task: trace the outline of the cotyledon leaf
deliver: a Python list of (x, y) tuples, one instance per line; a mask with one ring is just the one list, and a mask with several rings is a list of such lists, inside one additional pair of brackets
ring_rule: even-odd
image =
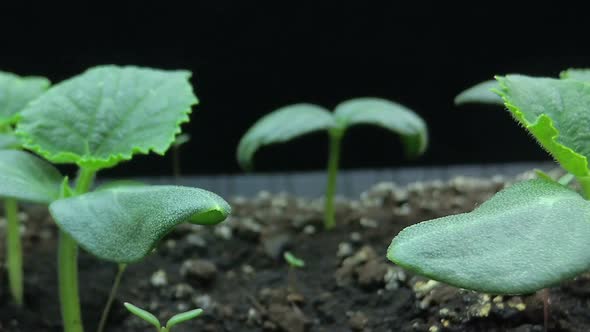
[(161, 329), (161, 324), (158, 319), (157, 317), (156, 317), (151, 313), (130, 303), (126, 302), (125, 301), (124, 305), (126, 309), (138, 317), (149, 323), (155, 327), (156, 327), (159, 332)]
[(5, 133), (0, 133), (0, 149), (17, 149), (21, 147), (21, 143), (19, 139), (12, 132), (9, 132)]
[(496, 77), (500, 84), (500, 89), (495, 91), (504, 99), (506, 105), (517, 121), (521, 123), (554, 158), (569, 172), (577, 176), (588, 176), (588, 157), (590, 157), (590, 115), (588, 108), (590, 104), (590, 85), (576, 80), (563, 80), (548, 78), (536, 78), (518, 75), (509, 75), (505, 77)]
[(113, 166), (123, 160), (131, 159), (133, 154), (155, 152), (163, 155), (180, 131), (180, 123), (187, 122), (191, 107), (198, 102), (189, 83), (190, 71), (169, 71), (129, 66), (123, 67), (109, 65), (92, 68), (81, 74), (56, 85), (28, 105), (21, 113), (21, 120), (17, 127), (17, 134), (21, 136), (25, 147), (32, 150), (55, 163), (74, 163), (90, 169), (99, 169)]
[(334, 127), (335, 123), (332, 114), (324, 108), (317, 105), (302, 103), (284, 107), (270, 113), (258, 120), (246, 133), (242, 138), (239, 143), (237, 151), (237, 159), (240, 165), (244, 169), (249, 170), (253, 168), (253, 157), (257, 150), (263, 146), (273, 144), (285, 142), (297, 137), (313, 132), (321, 130), (328, 130)]
[(416, 113), (402, 105), (385, 99), (365, 97), (353, 99), (340, 103), (335, 109), (334, 115), (338, 126), (344, 129), (359, 124), (368, 124), (378, 126), (400, 135), (408, 157), (414, 157), (422, 154), (426, 149), (428, 140), (427, 135), (427, 128), (425, 122)]
[(424, 276), (459, 287), (494, 294), (525, 294), (556, 284), (590, 269), (590, 202), (585, 200), (576, 192), (555, 182), (538, 179), (518, 183), (500, 192), (472, 212), (445, 217), (424, 222), (406, 228), (394, 238), (388, 250), (387, 257), (397, 264)]
[(19, 200), (37, 203), (48, 204), (58, 198), (63, 178), (57, 169), (47, 162), (27, 152), (16, 150), (0, 150), (0, 197), (7, 197)]
[(174, 186), (128, 186), (99, 191), (59, 200), (52, 203), (49, 208), (52, 215), (61, 230), (69, 234), (85, 249), (99, 258), (120, 263), (126, 263), (138, 261), (150, 253), (162, 237), (178, 224), (188, 222), (197, 224), (210, 225), (221, 222), (229, 215), (231, 208), (222, 198), (213, 193), (202, 189)]
[(44, 92), (49, 87), (50, 83), (46, 78), (40, 77), (22, 77), (9, 73), (0, 71), (0, 126), (4, 125), (13, 124), (17, 120), (19, 112), (32, 100), (36, 98)]
[(493, 80), (489, 80), (477, 84), (465, 90), (456, 96), (454, 100), (454, 105), (461, 105), (471, 103), (477, 103), (497, 105), (504, 105), (503, 99), (496, 94), (491, 90), (495, 89), (499, 89), (499, 85), (497, 81)]
[(560, 78), (565, 79), (571, 79), (580, 81), (588, 83), (590, 83), (590, 69), (584, 69), (570, 68), (560, 73)]
[(196, 318), (200, 316), (203, 312), (203, 310), (199, 308), (200, 309), (195, 309), (181, 313), (177, 314), (172, 317), (167, 321), (166, 326), (167, 330), (170, 331), (172, 327), (173, 327), (179, 324)]

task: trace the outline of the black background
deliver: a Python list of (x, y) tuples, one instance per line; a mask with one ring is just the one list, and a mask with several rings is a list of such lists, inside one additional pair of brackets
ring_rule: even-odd
[[(397, 137), (371, 126), (355, 128), (344, 138), (342, 168), (384, 167), (545, 160), (549, 158), (501, 108), (476, 106), (454, 107), (452, 101), (458, 92), (495, 74), (518, 73), (552, 76), (569, 67), (590, 67), (588, 29), (582, 28), (587, 19), (577, 7), (560, 8), (546, 7), (543, 13), (532, 13), (527, 7), (518, 12), (493, 4), (453, 9), (436, 3), (366, 2), (349, 3), (333, 1), (301, 2), (206, 1), (182, 5), (175, 3), (153, 5), (148, 3), (108, 6), (104, 3), (86, 7), (38, 8), (38, 4), (18, 8), (4, 3), (0, 5), (2, 40), (0, 52), (0, 69), (24, 75), (44, 75), (57, 82), (98, 64), (132, 64), (170, 69), (188, 69), (192, 71), (195, 90), (201, 102), (194, 110), (191, 123), (183, 127), (193, 138), (182, 150), (183, 171), (189, 174), (240, 173), (235, 157), (235, 148), (241, 136), (256, 119), (278, 107), (297, 102), (312, 102), (331, 108), (342, 100), (362, 96), (376, 96), (392, 99), (413, 109), (429, 123), (431, 141), (427, 154), (414, 161), (405, 161)], [(318, 133), (284, 145), (265, 148), (256, 157), (257, 170), (264, 171), (323, 169), (326, 162), (327, 138)], [(170, 157), (142, 156), (105, 172), (115, 176), (142, 175), (166, 175), (170, 173)]]

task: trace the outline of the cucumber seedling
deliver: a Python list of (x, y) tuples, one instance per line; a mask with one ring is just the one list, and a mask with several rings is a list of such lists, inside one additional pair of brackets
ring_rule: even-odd
[(165, 326), (162, 326), (158, 318), (151, 313), (132, 304), (126, 302), (124, 305), (126, 309), (138, 317), (142, 319), (155, 327), (157, 332), (170, 332), (173, 326), (177, 325), (184, 322), (194, 319), (198, 317), (203, 313), (203, 309), (196, 309), (181, 313), (175, 315), (168, 320)]
[[(14, 74), (0, 71), (0, 150), (11, 149), (20, 149), (21, 145), (20, 141), (14, 133), (14, 126), (18, 120), (19, 112), (32, 100), (36, 98), (48, 88), (50, 83), (47, 79), (40, 77), (20, 77)], [(20, 307), (23, 303), (23, 258), (21, 241), (20, 236), (20, 222), (18, 218), (18, 202), (14, 197), (4, 196), (4, 208), (6, 220), (6, 264), (8, 275), (9, 287), (11, 295), (15, 303)], [(0, 174), (0, 176), (11, 176), (8, 174)], [(49, 203), (44, 201), (40, 203)]]
[[(519, 182), (499, 192), (472, 212), (435, 219), (407, 227), (394, 238), (387, 253), (389, 259), (399, 265), (424, 276), (462, 288), (493, 294), (527, 294), (555, 285), (590, 269), (590, 173), (588, 165), (590, 154), (590, 74), (584, 70), (569, 70), (561, 74), (561, 79), (508, 75), (504, 77), (496, 77), (498, 88), (494, 90), (502, 99), (514, 119), (532, 135), (536, 140), (569, 174), (557, 182), (542, 174), (540, 179)], [(566, 185), (575, 176), (581, 188), (581, 194)]]
[(239, 143), (237, 151), (237, 159), (241, 167), (246, 170), (251, 170), (253, 166), (253, 157), (258, 149), (267, 145), (286, 142), (303, 135), (318, 131), (327, 131), (329, 135), (328, 177), (325, 198), (325, 229), (332, 229), (335, 225), (334, 197), (336, 190), (336, 181), (340, 156), (340, 148), (342, 139), (348, 129), (355, 125), (364, 124), (378, 126), (400, 135), (407, 157), (415, 157), (420, 155), (425, 151), (427, 144), (427, 129), (425, 123), (416, 113), (401, 105), (387, 100), (376, 98), (358, 98), (343, 102), (337, 105), (333, 113), (321, 106), (303, 103), (287, 106), (274, 111), (258, 120), (245, 134)]
[(305, 267), (305, 264), (304, 260), (297, 257), (289, 251), (285, 251), (283, 255), (284, 260), (288, 263), (289, 267), (288, 276), (289, 289), (292, 291), (295, 291), (295, 282), (296, 284), (295, 271), (297, 269), (301, 269)]
[[(178, 224), (186, 222), (205, 225), (211, 225), (223, 221), (230, 212), (230, 207), (221, 197), (201, 189), (176, 186), (153, 186), (121, 185), (90, 192), (96, 172), (131, 159), (136, 154), (156, 153), (162, 155), (166, 152), (180, 131), (180, 124), (188, 121), (191, 108), (197, 101), (189, 81), (190, 73), (186, 71), (169, 71), (129, 66), (99, 66), (53, 86), (26, 106), (19, 116), (16, 132), (24, 147), (40, 155), (45, 161), (23, 151), (0, 151), (0, 161), (3, 165), (0, 181), (0, 195), (18, 199), (50, 202), (49, 211), (60, 230), (58, 244), (58, 271), (59, 293), (64, 332), (83, 332), (83, 327), (79, 299), (77, 257), (78, 245), (98, 258), (120, 264), (129, 264), (140, 260), (150, 254), (160, 240)], [(50, 162), (59, 164), (70, 163), (80, 167), (74, 188)]]

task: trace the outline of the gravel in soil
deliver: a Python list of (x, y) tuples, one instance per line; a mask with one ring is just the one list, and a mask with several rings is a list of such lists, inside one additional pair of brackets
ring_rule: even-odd
[[(428, 219), (471, 210), (508, 184), (503, 178), (481, 179), (459, 177), (447, 182), (414, 183), (406, 187), (399, 187), (392, 183), (380, 183), (366, 191), (356, 200), (337, 199), (337, 228), (327, 233), (322, 228), (323, 201), (262, 192), (252, 199), (237, 197), (230, 200), (234, 212), (228, 221), (215, 227), (183, 225), (168, 235), (154, 254), (142, 262), (129, 266), (122, 280), (121, 289), (114, 304), (107, 331), (119, 332), (147, 331), (150, 327), (126, 311), (121, 304), (126, 301), (150, 310), (164, 321), (175, 313), (199, 307), (206, 311), (199, 319), (175, 327), (174, 331), (284, 331), (288, 332), (353, 331), (373, 332), (384, 331), (501, 331), (522, 332), (543, 330), (542, 299), (536, 294), (521, 296), (497, 296), (462, 290), (414, 275), (386, 260), (385, 252), (392, 238), (405, 226)], [(13, 306), (7, 293), (5, 270), (0, 278), (0, 331), (25, 332), (61, 331), (55, 267), (57, 230), (43, 207), (26, 207), (22, 214), (26, 277), (26, 306), (23, 310)], [(551, 289), (550, 331), (590, 331), (590, 274)], [(95, 329), (117, 268), (114, 264), (98, 261), (81, 250), (79, 263), (82, 304), (86, 331)], [(305, 261), (305, 268), (291, 269), (281, 256), (286, 249)], [(0, 236), (4, 236), (4, 223), (0, 221)]]

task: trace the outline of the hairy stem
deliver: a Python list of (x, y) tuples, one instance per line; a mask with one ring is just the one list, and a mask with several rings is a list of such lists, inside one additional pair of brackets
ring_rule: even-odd
[(582, 191), (584, 196), (587, 200), (590, 199), (590, 176), (585, 176), (587, 177), (577, 177), (577, 179), (580, 184), (582, 188)]
[(118, 291), (118, 290), (122, 276), (126, 268), (126, 264), (118, 264), (118, 271), (115, 277), (109, 296), (102, 313), (97, 332), (103, 332), (106, 325), (111, 308), (114, 300)]
[(334, 198), (336, 191), (336, 184), (340, 155), (340, 146), (343, 134), (343, 131), (339, 130), (330, 131), (330, 140), (328, 168), (328, 178), (325, 199), (325, 217), (324, 221), (326, 229), (332, 229), (335, 225), (335, 217)]
[[(76, 241), (65, 232), (60, 231), (58, 250), (58, 269), (59, 291), (62, 317), (64, 332), (83, 332), (83, 327), (79, 297), (78, 276), (77, 259), (78, 247)], [(76, 196), (87, 192), (92, 184), (94, 177), (95, 171), (89, 169), (81, 168), (79, 173), (75, 190)]]
[(7, 249), (7, 265), (10, 289), (13, 299), (18, 306), (22, 306), (23, 302), (23, 268), (22, 249), (20, 235), (20, 224), (18, 218), (18, 207), (16, 199), (6, 199), (4, 203), (7, 225)]

